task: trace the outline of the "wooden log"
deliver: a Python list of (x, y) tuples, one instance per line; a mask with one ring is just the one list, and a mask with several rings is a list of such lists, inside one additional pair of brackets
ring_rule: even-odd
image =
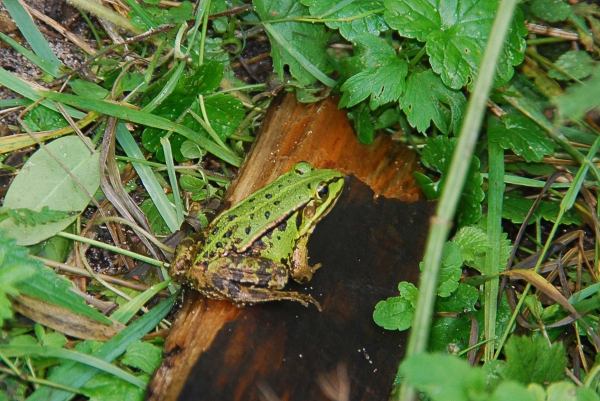
[(342, 196), (330, 214), (319, 223), (309, 242), (311, 265), (319, 262), (324, 265), (307, 285), (290, 284), (287, 289), (309, 293), (322, 303), (323, 313), (312, 306), (307, 309), (294, 302), (284, 301), (239, 308), (227, 302), (208, 300), (189, 289), (165, 344), (165, 358), (148, 387), (147, 400), (197, 399), (204, 400), (317, 400), (324, 399), (380, 400), (386, 398), (393, 382), (398, 363), (403, 353), (404, 333), (383, 330), (372, 321), (372, 313), (378, 301), (397, 295), (397, 283), (403, 280), (416, 282), (430, 215), (433, 210), (432, 203), (419, 201), (422, 197), (412, 177), (412, 171), (418, 168), (415, 154), (382, 135), (370, 146), (359, 145), (343, 110), (338, 110), (335, 98), (309, 104), (297, 104), (293, 93), (274, 100), (245, 164), (226, 195), (231, 204), (235, 204), (291, 168), (297, 161), (304, 160), (319, 168), (334, 168), (357, 177), (348, 180)]

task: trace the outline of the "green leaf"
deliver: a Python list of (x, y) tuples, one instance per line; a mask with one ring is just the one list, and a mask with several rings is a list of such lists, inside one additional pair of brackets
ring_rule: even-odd
[(289, 19), (310, 14), (308, 8), (294, 0), (258, 0), (253, 2), (254, 9), (263, 22), (271, 43), (271, 55), (273, 59), (274, 70), (280, 77), (284, 77), (284, 66), (288, 64), (291, 75), (303, 85), (310, 85), (319, 80), (328, 86), (334, 87), (336, 83), (325, 75), (330, 69), (325, 50), (328, 39), (323, 25), (293, 21), (278, 22), (268, 23), (273, 20)]
[(534, 392), (529, 392), (527, 388), (524, 386), (522, 384), (510, 381), (504, 381), (499, 383), (497, 387), (494, 390), (492, 394), (488, 399), (490, 401), (539, 401)]
[(432, 324), (430, 337), (428, 346), (428, 350), (432, 352), (448, 352), (450, 347), (455, 350), (462, 350), (467, 347), (471, 329), (471, 319), (466, 315), (461, 315), (458, 317), (439, 317), (434, 319)]
[(74, 93), (80, 96), (92, 98), (103, 99), (107, 97), (110, 93), (109, 91), (94, 83), (81, 79), (77, 79), (69, 82)]
[(380, 326), (388, 330), (407, 330), (411, 326), (414, 315), (414, 308), (409, 301), (400, 297), (391, 297), (384, 301), (378, 302), (373, 313), (373, 320)]
[(490, 245), (489, 239), (486, 231), (476, 226), (467, 226), (461, 228), (452, 239), (452, 242), (457, 245), (463, 257), (465, 264), (472, 266), (477, 256), (486, 253)]
[(456, 291), (449, 297), (443, 298), (438, 297), (436, 301), (435, 308), (435, 312), (450, 312), (461, 313), (465, 311), (471, 311), (475, 310), (475, 305), (479, 298), (479, 292), (475, 287), (460, 283)]
[(539, 18), (545, 20), (549, 22), (554, 22), (563, 21), (567, 19), (571, 14), (571, 6), (563, 1), (561, 0), (532, 0), (531, 5), (531, 11)]
[(7, 236), (5, 231), (0, 230), (0, 281), (3, 285), (0, 285), (0, 327), (2, 327), (5, 319), (12, 317), (13, 311), (9, 301), (6, 295), (16, 295), (19, 291), (18, 287), (19, 283), (29, 279), (38, 269), (43, 268), (42, 263), (28, 257), (28, 249), (17, 245), (15, 240)]
[(373, 124), (371, 120), (369, 109), (366, 105), (362, 105), (358, 107), (358, 111), (353, 113), (354, 117), (354, 126), (357, 136), (358, 140), (365, 145), (369, 145), (373, 142), (375, 134), (375, 130)]
[[(144, 389), (137, 387), (110, 374), (104, 372), (100, 372), (93, 377), (82, 387), (82, 393), (86, 396), (90, 398), (90, 401), (115, 401), (113, 400), (142, 401), (144, 398)], [(139, 378), (145, 382), (149, 382), (149, 377), (145, 375), (140, 377)]]
[(407, 116), (410, 124), (423, 134), (430, 126), (432, 120), (440, 131), (447, 135), (451, 132), (458, 133), (463, 119), (463, 115), (466, 107), (466, 100), (462, 92), (452, 90), (445, 86), (439, 77), (429, 70), (419, 73), (414, 73), (410, 75), (407, 81), (405, 94), (400, 99), (400, 105)]
[(564, 348), (561, 342), (551, 345), (548, 344), (548, 340), (539, 334), (535, 339), (524, 337), (511, 336), (507, 342), (504, 350), (507, 362), (505, 367), (502, 372), (504, 378), (518, 381), (525, 384), (534, 383), (542, 384), (546, 382), (553, 382), (565, 379), (564, 370), (567, 364), (567, 360)]
[(370, 108), (373, 110), (386, 103), (398, 100), (405, 87), (405, 80), (408, 70), (408, 65), (406, 61), (398, 57), (394, 49), (383, 40), (372, 35), (364, 35), (354, 39), (353, 45), (356, 49), (354, 59), (347, 62), (352, 62), (365, 64), (365, 69), (349, 78), (341, 87), (343, 94), (339, 104), (340, 107), (352, 107), (370, 96)]
[(48, 131), (63, 128), (69, 125), (68, 123), (62, 115), (58, 112), (39, 105), (35, 105), (25, 116), (23, 120), (29, 129), (34, 132)]
[[(458, 288), (459, 282), (462, 272), (463, 258), (457, 245), (451, 242), (446, 242), (443, 247), (442, 256), (442, 264), (439, 275), (438, 294), (441, 297), (447, 297)], [(422, 270), (422, 262), (420, 267)]]
[(541, 162), (544, 156), (552, 154), (555, 148), (554, 144), (540, 127), (528, 118), (524, 116), (512, 114), (506, 114), (501, 117), (503, 123), (499, 123), (496, 119), (495, 123), (488, 128), (488, 136), (490, 141), (497, 143), (504, 149), (510, 149), (517, 155), (524, 157), (527, 162)]
[(187, 140), (182, 143), (180, 150), (183, 156), (187, 159), (201, 159), (205, 154), (199, 146), (191, 141)]
[(581, 85), (572, 85), (567, 88), (564, 95), (552, 99), (552, 102), (558, 107), (559, 111), (563, 118), (569, 118), (575, 120), (579, 119), (588, 111), (600, 105), (600, 67), (596, 67), (591, 78), (586, 81)]
[[(555, 63), (555, 66), (563, 70), (576, 79), (584, 79), (591, 75), (597, 62), (592, 59), (588, 53), (582, 50), (578, 51), (570, 50), (561, 55)], [(548, 72), (548, 76), (557, 80), (566, 81), (571, 79), (556, 70), (550, 69)]]
[[(459, 89), (473, 80), (481, 63), (484, 48), (497, 12), (499, 0), (467, 0), (459, 2), (447, 2), (443, 0), (408, 0), (402, 1), (386, 0), (384, 17), (387, 24), (398, 32), (402, 36), (416, 39), (421, 42), (426, 42), (426, 49), (433, 71), (441, 76), (442, 81), (451, 88)], [(496, 69), (495, 87), (500, 86), (508, 81), (514, 73), (513, 66), (519, 65), (524, 60), (525, 42), (523, 37), (527, 32), (524, 25), (522, 13), (518, 7), (507, 37), (507, 44), (501, 53)]]
[[(523, 197), (521, 193), (512, 191), (504, 195), (502, 216), (516, 224), (522, 224), (526, 216), (533, 204), (535, 200)], [(538, 206), (528, 224), (532, 224), (540, 218), (552, 222), (556, 222), (560, 207), (560, 203), (542, 200)], [(569, 209), (563, 216), (561, 223), (568, 225), (573, 224), (582, 225), (582, 217), (573, 209)]]
[(45, 205), (39, 212), (29, 209), (24, 208), (16, 209), (11, 209), (1, 208), (0, 210), (6, 213), (11, 220), (18, 226), (27, 226), (34, 227), (38, 224), (45, 224), (59, 221), (73, 216), (79, 214), (78, 212), (68, 212), (56, 210), (51, 210)]
[[(167, 235), (171, 233), (171, 231), (165, 222), (159, 211), (154, 203), (152, 199), (145, 199), (140, 206), (140, 208), (145, 214), (152, 229), (156, 234), (161, 235)], [(168, 193), (167, 198), (173, 202), (173, 195)]]
[(125, 355), (122, 357), (121, 362), (126, 365), (134, 368), (139, 369), (148, 374), (152, 374), (154, 371), (162, 361), (162, 348), (151, 344), (147, 342), (135, 341), (128, 345)]
[(569, 382), (557, 382), (551, 384), (548, 388), (546, 401), (599, 401), (600, 397), (592, 388), (584, 387), (579, 387)]
[(423, 392), (434, 401), (467, 401), (485, 399), (486, 377), (480, 369), (470, 367), (468, 362), (455, 356), (449, 355), (421, 353), (416, 355), (412, 355), (405, 359), (400, 366), (400, 372), (408, 384)]
[[(351, 41), (358, 36), (368, 34), (379, 36), (380, 31), (386, 31), (388, 28), (381, 14), (382, 6), (379, 1), (369, 0), (357, 0), (349, 2), (340, 2), (336, 0), (301, 0), (301, 3), (309, 7), (310, 14), (314, 16), (326, 18), (327, 20), (336, 19), (340, 19), (345, 21), (329, 21), (325, 24), (330, 28), (339, 29), (340, 33), (346, 40)], [(366, 15), (359, 18), (355, 18), (360, 15)]]
[[(140, 339), (157, 325), (160, 321), (171, 309), (177, 294), (175, 294), (165, 300), (153, 308), (150, 312), (145, 314), (116, 335), (110, 340), (100, 346), (94, 354), (94, 356), (107, 362), (111, 362), (125, 352), (129, 343)], [(92, 367), (73, 362), (69, 362), (62, 365), (51, 372), (47, 379), (73, 388), (80, 388), (96, 374), (98, 370)], [(40, 401), (44, 400), (59, 401), (64, 401), (71, 398), (73, 394), (67, 391), (52, 389), (45, 387), (40, 387), (29, 397), (28, 401)]]
[[(43, 149), (38, 149), (23, 167), (12, 183), (5, 198), (4, 207), (11, 209), (24, 208), (39, 211), (45, 206), (49, 209), (75, 213), (68, 218), (33, 227), (16, 225), (12, 220), (6, 220), (0, 223), (0, 228), (6, 230), (10, 236), (16, 238), (19, 245), (29, 245), (37, 243), (56, 234), (72, 223), (80, 212), (85, 209), (90, 200), (87, 194), (80, 188), (66, 171)], [(94, 194), (100, 186), (99, 153), (92, 154), (88, 148), (78, 136), (67, 136), (55, 140), (45, 147), (61, 161), (86, 189), (88, 193)]]
[(399, 282), (398, 289), (401, 297), (406, 300), (409, 301), (412, 307), (415, 308), (417, 303), (418, 293), (418, 289), (411, 283), (402, 281), (404, 282)]

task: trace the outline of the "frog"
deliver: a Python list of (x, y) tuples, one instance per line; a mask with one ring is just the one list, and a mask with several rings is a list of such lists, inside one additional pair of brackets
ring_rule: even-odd
[(321, 311), (320, 303), (308, 294), (283, 290), (290, 278), (301, 284), (308, 283), (321, 264), (309, 265), (308, 260), (307, 243), (318, 222), (328, 214), (337, 202), (344, 187), (345, 176), (335, 169), (317, 169), (307, 162), (297, 162), (292, 169), (219, 215), (205, 228), (183, 240), (176, 248), (168, 274), (180, 283), (186, 284), (208, 298), (231, 301), (238, 306), (280, 300), (296, 301), (306, 306), (313, 304)]

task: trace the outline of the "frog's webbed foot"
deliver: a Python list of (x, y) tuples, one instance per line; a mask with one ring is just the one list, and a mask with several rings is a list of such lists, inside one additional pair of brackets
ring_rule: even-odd
[(267, 302), (281, 300), (289, 300), (299, 302), (308, 308), (310, 302), (315, 305), (319, 311), (322, 311), (320, 304), (313, 297), (298, 292), (275, 290), (270, 289), (244, 286), (219, 277), (213, 277), (213, 283), (215, 287), (221, 294), (224, 298), (241, 303), (252, 303)]

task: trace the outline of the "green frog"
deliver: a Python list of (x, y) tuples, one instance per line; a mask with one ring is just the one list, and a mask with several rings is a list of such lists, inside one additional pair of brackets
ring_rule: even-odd
[(328, 169), (316, 169), (307, 162), (299, 162), (289, 171), (217, 217), (206, 228), (182, 241), (177, 247), (170, 269), (170, 275), (178, 281), (187, 284), (209, 298), (232, 301), (239, 304), (265, 302), (279, 300), (293, 300), (307, 306), (310, 301), (321, 311), (320, 305), (313, 297), (297, 292), (283, 290), (290, 276), (299, 283), (307, 283), (320, 265), (309, 266), (306, 245), (309, 237), (318, 222), (333, 208), (343, 189), (344, 177), (339, 171)]

